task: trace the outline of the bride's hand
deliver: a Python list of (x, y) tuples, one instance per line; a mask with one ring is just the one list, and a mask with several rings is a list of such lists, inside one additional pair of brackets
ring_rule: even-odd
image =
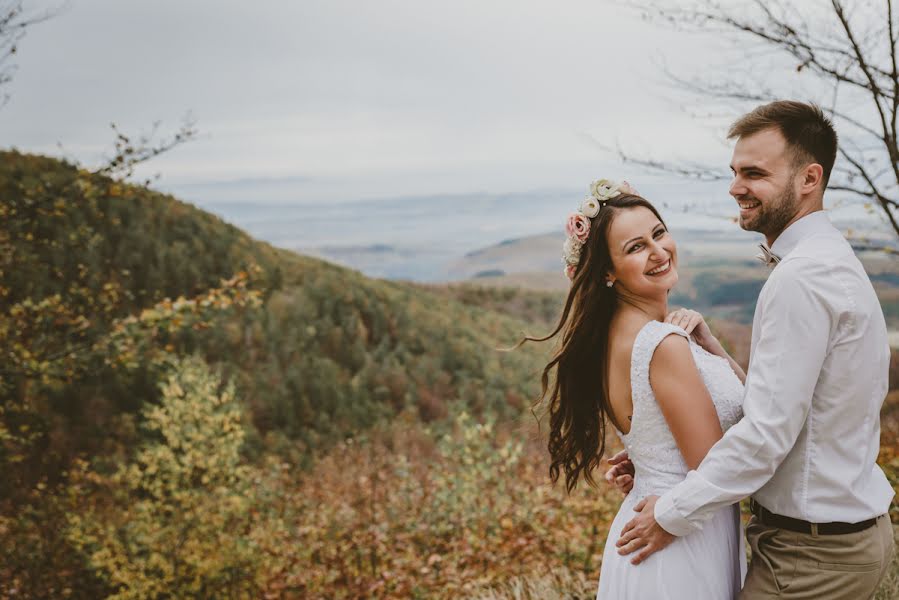
[(608, 459), (608, 463), (613, 466), (605, 473), (605, 478), (607, 482), (617, 488), (623, 495), (627, 495), (633, 487), (634, 483), (635, 468), (633, 464), (629, 459), (627, 451), (623, 450)]
[(707, 351), (713, 354), (720, 354), (723, 350), (719, 341), (715, 338), (700, 312), (688, 309), (678, 309), (669, 313), (665, 318), (665, 322), (681, 327), (703, 348)]

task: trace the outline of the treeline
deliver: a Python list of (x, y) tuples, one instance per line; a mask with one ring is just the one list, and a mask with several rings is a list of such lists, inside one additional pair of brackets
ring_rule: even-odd
[[(176, 338), (181, 352), (199, 351), (237, 380), (259, 434), (278, 431), (314, 449), (408, 406), (417, 408), (424, 420), (445, 416), (448, 403), (458, 400), (479, 412), (488, 408), (511, 415), (533, 391), (522, 386), (534, 364), (534, 352), (502, 353), (494, 349), (514, 342), (527, 325), (471, 303), (447, 301), (444, 295), (414, 286), (373, 280), (347, 269), (270, 247), (210, 214), (143, 187), (125, 185), (46, 157), (0, 152), (0, 189), (4, 263), (0, 277), (6, 339), (21, 349), (3, 372), (4, 393), (16, 396), (16, 404), (44, 404), (56, 416), (105, 424), (104, 412), (134, 411), (157, 396), (155, 381), (122, 380), (80, 359), (95, 341), (108, 334), (115, 321), (169, 298), (193, 297), (215, 287), (236, 273), (254, 270), (250, 286), (262, 293), (263, 307), (222, 323), (220, 327), (190, 331)], [(58, 312), (37, 332), (33, 308), (51, 299)], [(26, 394), (53, 394), (50, 402), (30, 402)]]
[[(425, 421), (442, 420), (455, 408), (502, 421), (518, 418), (537, 393), (536, 374), (546, 350), (529, 347), (508, 354), (496, 348), (513, 344), (528, 325), (522, 321), (412, 285), (372, 280), (354, 271), (278, 249), (255, 240), (214, 216), (142, 186), (128, 185), (57, 160), (9, 151), (0, 153), (0, 338), (5, 354), (0, 377), (0, 546), (13, 549), (0, 563), (0, 595), (32, 588), (33, 595), (59, 595), (66, 579), (84, 583), (69, 592), (92, 597), (111, 581), (91, 568), (83, 538), (74, 548), (70, 516), (92, 504), (142, 492), (124, 488), (122, 469), (147, 441), (147, 410), (164, 401), (162, 384), (179, 374), (187, 357), (197, 357), (232, 385), (241, 416), (241, 452), (248, 465), (274, 454), (303, 469), (327, 448), (403, 411)], [(113, 477), (118, 483), (95, 498), (81, 480), (74, 507), (72, 466), (84, 463), (91, 479)]]

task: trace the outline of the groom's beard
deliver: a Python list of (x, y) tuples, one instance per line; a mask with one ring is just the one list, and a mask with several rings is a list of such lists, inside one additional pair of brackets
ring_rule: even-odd
[[(792, 187), (788, 185), (779, 197), (772, 202), (764, 203), (757, 209), (755, 214), (748, 218), (740, 217), (740, 225), (742, 229), (761, 233), (767, 237), (776, 238), (787, 226), (797, 211), (795, 194)], [(752, 196), (745, 196), (740, 199), (759, 200)]]

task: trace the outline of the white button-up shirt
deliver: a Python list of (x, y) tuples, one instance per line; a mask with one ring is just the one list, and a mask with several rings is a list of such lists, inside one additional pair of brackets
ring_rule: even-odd
[(887, 513), (894, 491), (876, 462), (880, 436), (879, 412), (888, 390), (889, 343), (882, 309), (865, 271), (850, 246), (824, 212), (815, 212), (791, 224), (777, 239), (770, 250), (782, 259), (771, 273), (760, 294), (754, 316), (750, 358), (744, 398), (744, 416), (710, 450), (700, 466), (658, 500), (654, 512), (657, 522), (669, 533), (683, 536), (698, 528), (717, 509), (750, 496), (771, 512), (812, 522), (858, 522)]

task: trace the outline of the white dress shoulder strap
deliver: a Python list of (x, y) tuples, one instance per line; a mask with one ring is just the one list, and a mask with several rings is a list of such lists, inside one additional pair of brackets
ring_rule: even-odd
[(669, 335), (674, 334), (690, 339), (688, 335), (682, 328), (671, 324), (655, 321), (650, 321), (641, 330), (635, 339), (632, 351), (631, 368), (631, 382), (632, 394), (635, 404), (639, 396), (640, 400), (650, 399), (655, 402), (649, 382), (649, 368), (653, 354), (661, 341)]

